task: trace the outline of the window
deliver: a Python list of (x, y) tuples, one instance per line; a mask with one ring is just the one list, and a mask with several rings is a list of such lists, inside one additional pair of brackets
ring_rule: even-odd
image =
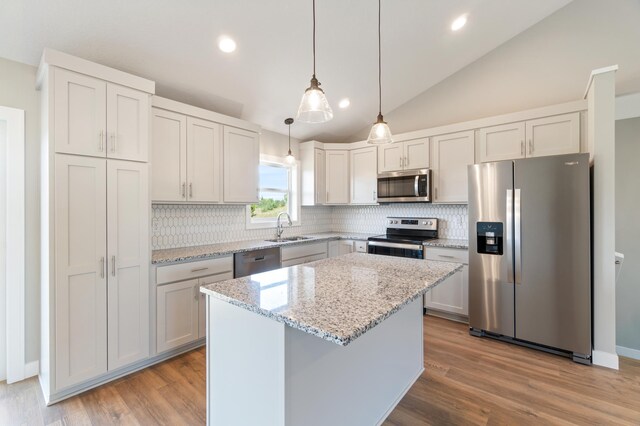
[(278, 214), (287, 211), (295, 225), (299, 224), (299, 215), (300, 206), (298, 190), (298, 164), (288, 164), (283, 158), (261, 155), (259, 170), (259, 203), (247, 206), (247, 229), (275, 227)]

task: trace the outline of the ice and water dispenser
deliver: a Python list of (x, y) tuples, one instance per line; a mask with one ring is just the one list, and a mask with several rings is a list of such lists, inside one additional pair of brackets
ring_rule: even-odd
[(503, 228), (503, 223), (499, 222), (477, 222), (477, 252), (481, 254), (502, 255), (503, 253), (503, 243), (504, 237)]

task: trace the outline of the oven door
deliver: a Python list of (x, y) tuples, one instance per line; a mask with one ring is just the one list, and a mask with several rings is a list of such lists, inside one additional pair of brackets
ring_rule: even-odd
[(368, 243), (368, 253), (381, 255), (410, 258), (424, 259), (424, 246), (420, 245), (388, 242), (370, 241)]

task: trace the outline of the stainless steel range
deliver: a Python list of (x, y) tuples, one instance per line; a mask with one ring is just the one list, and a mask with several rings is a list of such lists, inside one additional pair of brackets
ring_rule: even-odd
[(438, 219), (432, 218), (406, 217), (387, 217), (387, 223), (386, 234), (368, 238), (368, 253), (400, 257), (417, 258), (424, 259), (424, 242), (427, 240), (438, 238)]

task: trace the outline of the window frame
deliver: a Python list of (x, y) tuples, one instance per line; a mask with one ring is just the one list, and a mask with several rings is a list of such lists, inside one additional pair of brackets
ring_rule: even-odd
[[(284, 157), (260, 154), (260, 165), (266, 164), (273, 165), (289, 169), (289, 189), (288, 193), (289, 207), (289, 211), (292, 221), (292, 226), (301, 226), (301, 216), (300, 171), (300, 162), (296, 160), (293, 164), (287, 163)], [(268, 229), (277, 227), (277, 219), (263, 219), (253, 222), (251, 215), (251, 204), (247, 204), (245, 211), (245, 219), (246, 229)], [(259, 186), (259, 193), (264, 189), (269, 189)], [(280, 192), (279, 190), (270, 192)]]

